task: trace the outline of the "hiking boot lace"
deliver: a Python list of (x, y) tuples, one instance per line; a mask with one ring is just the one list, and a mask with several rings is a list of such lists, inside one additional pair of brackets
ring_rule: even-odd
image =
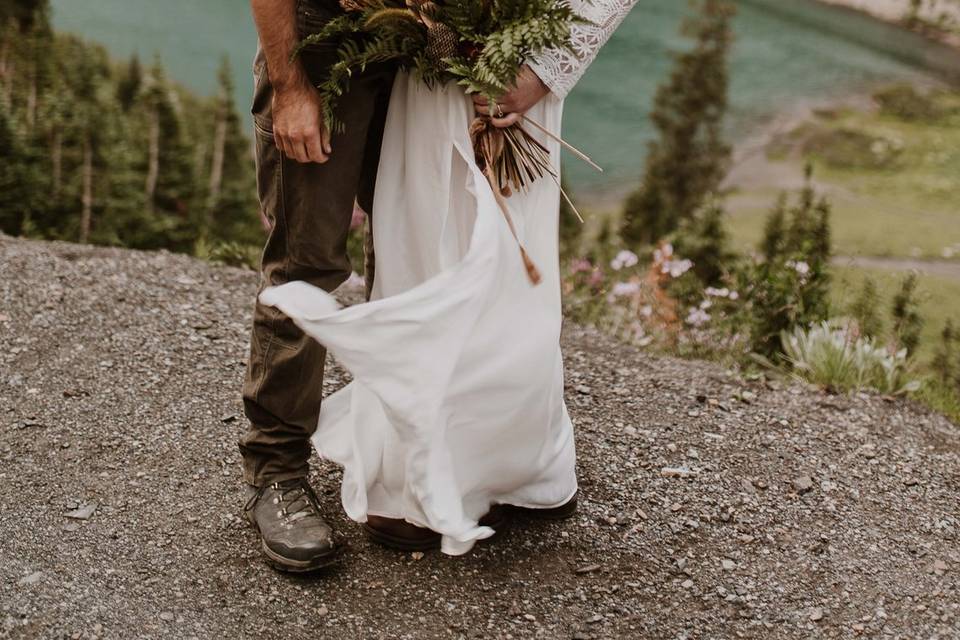
[(277, 516), (286, 528), (292, 528), (295, 523), (306, 518), (312, 517), (322, 519), (318, 502), (314, 492), (305, 479), (286, 483), (276, 483), (262, 487), (249, 500), (245, 508), (249, 510), (253, 508), (262, 496), (266, 488), (271, 488), (278, 492), (273, 498), (272, 503), (278, 506)]

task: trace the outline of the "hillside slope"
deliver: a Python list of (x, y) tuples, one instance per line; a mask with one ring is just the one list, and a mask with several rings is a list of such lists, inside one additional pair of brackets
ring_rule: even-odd
[[(342, 566), (315, 578), (290, 578), (263, 565), (251, 530), (242, 522), (237, 440), (244, 426), (239, 396), (256, 275), (212, 266), (186, 257), (0, 238), (0, 636), (94, 638), (655, 638), (960, 637), (960, 434), (955, 426), (909, 402), (826, 395), (806, 387), (744, 380), (711, 364), (653, 357), (572, 325), (564, 334), (570, 410), (577, 425), (583, 509), (572, 521), (554, 524), (516, 522), (506, 533), (463, 558), (400, 555), (371, 545), (337, 508), (338, 470), (316, 463), (312, 481), (350, 548)], [(690, 477), (664, 477), (665, 467), (688, 467)], [(329, 388), (344, 384), (344, 372), (332, 369)]]

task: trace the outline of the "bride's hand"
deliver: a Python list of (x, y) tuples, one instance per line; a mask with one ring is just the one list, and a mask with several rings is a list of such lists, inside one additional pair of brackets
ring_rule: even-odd
[(476, 112), (481, 115), (489, 115), (493, 124), (498, 127), (503, 128), (511, 126), (520, 120), (522, 115), (550, 93), (549, 89), (529, 66), (523, 65), (520, 70), (515, 86), (509, 90), (491, 107), (485, 96), (474, 94), (473, 99)]

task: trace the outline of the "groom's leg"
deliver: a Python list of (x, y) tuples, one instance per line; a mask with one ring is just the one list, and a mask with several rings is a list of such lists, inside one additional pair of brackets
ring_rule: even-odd
[[(272, 92), (262, 56), (257, 59), (257, 86), (254, 107), (258, 188), (262, 210), (272, 224), (262, 259), (261, 288), (300, 279), (331, 292), (351, 275), (351, 267), (346, 248), (354, 201), (360, 191), (368, 207), (371, 198), (370, 166), (375, 167), (392, 75), (389, 71), (374, 71), (354, 79), (349, 92), (339, 103), (339, 115), (346, 125), (344, 133), (332, 137), (332, 154), (327, 164), (300, 164), (283, 156), (273, 143), (271, 110)], [(256, 303), (250, 355), (243, 391), (244, 405), (251, 426), (240, 442), (246, 482), (255, 486), (306, 476), (311, 449), (309, 439), (316, 428), (321, 402), (325, 350), (276, 309)], [(315, 69), (331, 62), (320, 54), (308, 63)]]

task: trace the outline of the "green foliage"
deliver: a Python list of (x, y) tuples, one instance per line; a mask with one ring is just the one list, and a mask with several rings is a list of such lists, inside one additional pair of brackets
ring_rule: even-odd
[(202, 238), (196, 242), (193, 253), (196, 257), (218, 264), (254, 270), (259, 268), (261, 249), (258, 245), (246, 245), (236, 242), (217, 242), (212, 244)]
[[(558, 225), (559, 227), (559, 242), (561, 257), (570, 257), (579, 251), (583, 235), (583, 225), (570, 205), (562, 196), (561, 199)], [(566, 180), (562, 179), (562, 188), (571, 199), (575, 198)]]
[(683, 32), (696, 42), (693, 50), (678, 55), (669, 81), (658, 89), (651, 118), (659, 135), (649, 147), (642, 184), (625, 202), (623, 235), (628, 244), (656, 242), (679, 227), (681, 221), (692, 217), (719, 187), (727, 171), (732, 149), (722, 138), (722, 123), (727, 109), (728, 77), (728, 59), (733, 36), (731, 23), (735, 10), (731, 3), (720, 0), (700, 0), (697, 15), (685, 20)]
[(786, 197), (781, 198), (768, 218), (764, 238), (760, 248), (762, 258), (746, 264), (736, 276), (737, 284), (748, 300), (745, 323), (749, 328), (752, 349), (763, 356), (776, 357), (779, 351), (781, 333), (826, 320), (829, 316), (830, 257), (830, 206), (824, 197), (818, 199), (811, 183), (808, 169), (808, 181), (793, 206)]
[(8, 114), (0, 110), (0, 181), (0, 229), (7, 233), (29, 235), (37, 235), (36, 220), (42, 219), (47, 204), (43, 195), (48, 189), (43, 160), (35, 148), (24, 140), (24, 133), (15, 126)]
[(690, 218), (683, 221), (677, 233), (673, 237), (672, 242), (677, 254), (693, 261), (692, 273), (696, 275), (702, 286), (720, 285), (729, 272), (737, 255), (730, 250), (728, 235), (724, 226), (725, 211), (721, 202), (716, 201), (708, 204)]
[(144, 83), (143, 73), (138, 55), (133, 55), (130, 60), (127, 69), (117, 78), (116, 97), (118, 102), (124, 111), (129, 111), (134, 105), (136, 100), (139, 95)]
[(921, 389), (920, 396), (922, 401), (952, 418), (955, 422), (960, 422), (960, 333), (952, 320), (947, 320), (941, 333), (939, 342), (932, 363), (932, 374)]
[(494, 99), (514, 83), (524, 60), (548, 48), (569, 47), (570, 26), (580, 20), (567, 3), (550, 0), (450, 0), (443, 3), (408, 4), (401, 0), (354, 0), (355, 7), (331, 21), (318, 32), (305, 37), (298, 51), (319, 45), (336, 47), (336, 60), (317, 86), (324, 100), (324, 118), (328, 127), (341, 132), (343, 124), (336, 116), (337, 101), (348, 89), (351, 77), (370, 65), (390, 63), (414, 72), (429, 85), (451, 81), (463, 86), (468, 93), (480, 93)]
[(881, 300), (876, 281), (872, 278), (866, 277), (861, 289), (850, 305), (849, 315), (856, 320), (859, 333), (864, 336), (877, 339), (882, 336), (884, 328), (884, 322), (880, 314)]
[(909, 355), (913, 355), (920, 341), (921, 332), (923, 327), (923, 320), (919, 312), (919, 303), (917, 295), (918, 278), (914, 272), (903, 279), (899, 290), (894, 297), (892, 309), (893, 328), (892, 333), (892, 344), (898, 349), (905, 349)]
[(917, 88), (910, 84), (896, 84), (877, 91), (873, 96), (883, 114), (908, 122), (919, 121), (931, 122), (939, 120), (948, 114), (949, 110), (945, 109), (939, 104), (934, 95), (921, 93)]
[(956, 423), (960, 425), (960, 389), (953, 385), (945, 383), (935, 376), (929, 376), (923, 383), (916, 395), (916, 399), (935, 410), (945, 415)]
[(5, 233), (151, 249), (162, 248), (190, 252), (202, 236), (214, 242), (261, 243), (262, 233), (256, 213), (255, 181), (248, 143), (235, 110), (228, 74), (221, 70), (222, 91), (215, 99), (200, 98), (170, 82), (158, 60), (146, 71), (135, 57), (125, 64), (114, 64), (103, 48), (71, 36), (56, 34), (50, 29), (47, 2), (8, 1), (0, 6), (0, 36), (10, 78), (0, 89), (0, 229)]
[(809, 328), (797, 327), (781, 334), (781, 343), (784, 357), (796, 374), (809, 381), (834, 391), (857, 391), (869, 389), (888, 394), (899, 394), (919, 390), (919, 382), (911, 379), (905, 350), (893, 353), (875, 343), (873, 339), (858, 335), (853, 328), (841, 322), (824, 321)]
[(844, 126), (836, 127), (815, 127), (803, 144), (803, 152), (820, 160), (832, 167), (840, 169), (890, 169), (897, 165), (903, 150), (903, 144), (900, 140)]
[(960, 389), (960, 335), (952, 321), (948, 319), (941, 333), (941, 338), (932, 363), (935, 375), (945, 385), (953, 385)]

